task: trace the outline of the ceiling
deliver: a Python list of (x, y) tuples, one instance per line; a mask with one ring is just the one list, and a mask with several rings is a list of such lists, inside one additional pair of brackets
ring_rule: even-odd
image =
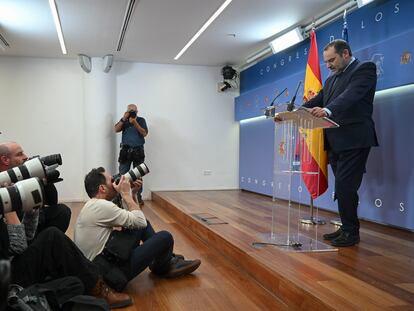
[(173, 59), (189, 40), (220, 6), (225, 0), (137, 0), (121, 51), (116, 51), (120, 32), (129, 0), (56, 0), (68, 52), (67, 56), (62, 54), (49, 6), (48, 0), (0, 0), (0, 33), (11, 46), (4, 51), (0, 48), (0, 56), (5, 55), (40, 57), (76, 58), (80, 53), (95, 57), (113, 53), (116, 60), (139, 62), (218, 66), (226, 64), (236, 65), (244, 63), (248, 56), (263, 48), (274, 34), (297, 25), (308, 25), (313, 18), (317, 18), (351, 0), (233, 0), (227, 8), (177, 61)]

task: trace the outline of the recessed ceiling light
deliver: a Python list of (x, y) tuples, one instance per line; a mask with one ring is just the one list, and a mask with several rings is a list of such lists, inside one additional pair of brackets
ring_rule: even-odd
[(206, 29), (224, 10), (232, 1), (233, 0), (226, 0), (219, 8), (208, 20), (197, 32), (188, 42), (184, 47), (174, 58), (174, 60), (178, 60), (182, 55), (194, 42)]
[(49, 0), (49, 3), (54, 21), (60, 44), (61, 48), (63, 54), (67, 54), (67, 51), (65, 45), (63, 34), (62, 30), (59, 16), (55, 0)]

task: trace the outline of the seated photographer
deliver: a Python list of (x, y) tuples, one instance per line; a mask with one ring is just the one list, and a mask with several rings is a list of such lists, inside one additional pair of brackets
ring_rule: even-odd
[[(127, 283), (148, 267), (153, 273), (162, 277), (170, 278), (188, 274), (196, 270), (201, 265), (201, 260), (185, 260), (183, 255), (173, 255), (173, 247), (174, 241), (172, 235), (166, 231), (155, 232), (151, 225), (147, 220), (137, 201), (136, 194), (142, 185), (139, 179), (131, 183), (126, 177), (122, 175), (118, 184), (114, 183), (112, 177), (101, 167), (92, 170), (85, 176), (85, 189), (90, 199), (81, 210), (75, 226), (75, 242), (87, 257), (99, 266), (106, 282), (115, 289), (122, 290)], [(119, 207), (111, 201), (119, 194), (125, 209)], [(121, 227), (122, 231), (114, 229)]]
[(43, 230), (34, 238), (39, 214), (39, 210), (33, 210), (29, 212), (25, 212), (21, 223), (15, 212), (6, 213), (0, 217), (0, 259), (10, 260), (11, 264), (11, 283), (26, 287), (53, 279), (69, 276), (74, 276), (79, 278), (84, 285), (86, 294), (105, 299), (108, 304), (113, 308), (126, 306), (131, 304), (132, 300), (127, 294), (117, 293), (112, 290), (103, 280), (96, 266), (86, 258), (73, 242), (61, 231), (54, 227), (50, 227)]
[[(63, 232), (66, 232), (70, 222), (71, 215), (71, 211), (69, 207), (63, 204), (53, 204), (55, 205), (46, 206), (40, 210), (36, 234), (45, 229), (52, 226), (56, 227)], [(24, 164), (28, 158), (20, 145), (14, 142), (9, 142), (0, 144), (0, 172), (5, 171)], [(45, 191), (57, 194), (57, 190), (53, 184), (49, 184), (45, 186)], [(19, 219), (23, 219), (23, 213), (18, 214)], [(6, 185), (0, 185), (2, 187)]]

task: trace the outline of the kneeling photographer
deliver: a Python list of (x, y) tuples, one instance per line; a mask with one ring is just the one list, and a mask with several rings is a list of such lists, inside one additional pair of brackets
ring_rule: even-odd
[[(68, 206), (62, 204), (58, 204), (57, 191), (53, 183), (47, 183), (44, 188), (49, 199), (46, 203), (45, 207), (39, 210), (38, 221), (36, 230), (36, 234), (49, 227), (53, 226), (64, 232), (68, 229), (71, 216), (71, 211)], [(0, 143), (0, 172), (8, 171), (10, 176), (11, 174), (10, 182), (14, 183), (16, 178), (17, 179), (16, 175), (12, 169), (23, 165), (29, 159), (20, 145), (16, 142)], [(18, 213), (19, 220), (23, 219), (23, 213)], [(22, 173), (26, 172), (28, 170), (23, 168)], [(1, 183), (0, 188), (5, 186), (3, 182)], [(27, 178), (27, 176), (23, 176), (23, 180)]]
[[(126, 174), (117, 181), (117, 176), (111, 176), (101, 167), (93, 169), (85, 176), (85, 189), (90, 199), (84, 206), (80, 212), (76, 222), (74, 238), (75, 242), (85, 255), (89, 259), (98, 265), (105, 281), (116, 290), (122, 290), (127, 283), (148, 267), (156, 275), (170, 278), (188, 274), (197, 269), (201, 263), (200, 260), (185, 260), (182, 255), (174, 255), (173, 250), (174, 241), (172, 235), (166, 231), (155, 232), (150, 223), (146, 218), (137, 201), (136, 194), (141, 186), (140, 178), (149, 171), (146, 165), (143, 163)], [(122, 199), (122, 208), (116, 205), (113, 201), (119, 193)]]

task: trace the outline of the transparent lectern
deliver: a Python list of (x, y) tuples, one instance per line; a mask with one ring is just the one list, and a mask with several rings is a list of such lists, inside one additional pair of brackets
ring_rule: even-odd
[[(318, 166), (314, 167), (311, 163), (319, 162), (320, 154), (313, 152), (320, 149), (319, 145), (323, 141), (322, 130), (312, 131), (318, 129), (339, 127), (336, 123), (327, 118), (317, 118), (311, 115), (307, 108), (301, 107), (293, 111), (276, 113), (276, 117), (281, 121), (275, 123), (275, 141), (273, 177), (273, 201), (270, 233), (259, 233), (259, 241), (252, 243), (256, 246), (271, 244), (288, 251), (304, 252), (325, 251), (336, 251), (337, 249), (320, 241), (318, 237), (318, 226), (311, 226), (301, 223), (301, 217), (304, 213), (301, 209), (301, 203), (305, 197), (305, 185), (302, 178), (310, 177), (317, 181), (322, 173)], [(284, 204), (280, 200), (288, 201), (288, 207)], [(318, 217), (318, 211), (316, 207), (316, 217)], [(270, 117), (273, 113), (265, 114)]]

